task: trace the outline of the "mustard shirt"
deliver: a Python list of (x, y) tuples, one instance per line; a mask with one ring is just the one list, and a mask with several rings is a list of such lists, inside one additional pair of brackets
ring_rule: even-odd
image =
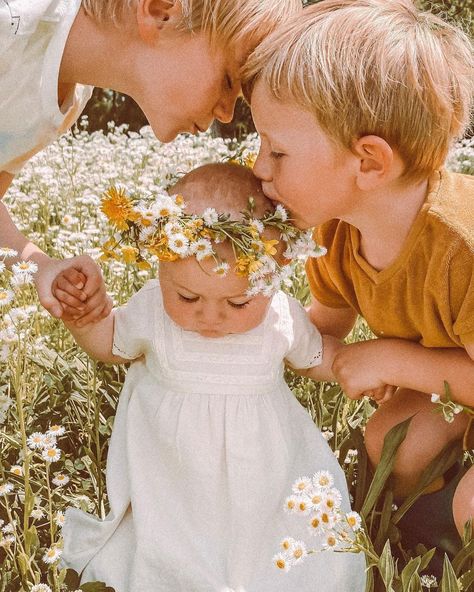
[(327, 256), (307, 261), (306, 269), (313, 297), (323, 305), (334, 308), (352, 308), (365, 318), (372, 331), (379, 337), (399, 338), (417, 342), (427, 347), (459, 347), (474, 343), (474, 177), (441, 170), (434, 173), (429, 181), (427, 197), (414, 222), (396, 260), (388, 267), (380, 271), (373, 268), (359, 252), (360, 234), (356, 228), (341, 220), (332, 220), (320, 226), (315, 232), (316, 241), (328, 249)]

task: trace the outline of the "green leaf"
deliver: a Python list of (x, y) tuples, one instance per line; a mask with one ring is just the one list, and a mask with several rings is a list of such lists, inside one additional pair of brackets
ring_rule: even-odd
[(25, 537), (25, 544), (27, 548), (38, 548), (40, 544), (38, 535), (36, 527), (33, 524), (31, 527), (26, 530), (24, 535)]
[(361, 512), (362, 515), (366, 520), (368, 515), (375, 505), (379, 497), (392, 470), (395, 460), (396, 452), (406, 436), (412, 417), (411, 417), (401, 423), (394, 426), (386, 435), (384, 441), (381, 458), (376, 470), (364, 503)]
[(459, 574), (461, 569), (465, 562), (469, 559), (474, 559), (474, 538), (458, 552), (452, 561), (452, 565), (454, 570), (456, 574)]
[(383, 543), (388, 537), (388, 531), (392, 514), (393, 494), (391, 491), (387, 491), (385, 495), (384, 502), (380, 519), (380, 523), (379, 528), (375, 542), (374, 546), (377, 551), (381, 548)]
[(390, 542), (387, 540), (385, 544), (381, 555), (379, 560), (378, 569), (385, 585), (387, 592), (395, 592), (392, 586), (395, 572), (395, 566), (393, 558), (391, 552)]
[(420, 572), (424, 571), (428, 566), (436, 551), (436, 547), (434, 547), (422, 555), (421, 559), (420, 568)]
[(447, 555), (445, 554), (443, 566), (443, 575), (440, 584), (440, 592), (462, 592), (458, 582), (453, 568), (449, 560)]
[(421, 584), (420, 579), (418, 573), (421, 563), (421, 557), (416, 557), (408, 562), (401, 574), (401, 578), (403, 590), (407, 592), (414, 592), (421, 589)]

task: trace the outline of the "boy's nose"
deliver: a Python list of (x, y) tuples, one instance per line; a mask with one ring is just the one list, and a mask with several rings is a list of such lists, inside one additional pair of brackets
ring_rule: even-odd
[(260, 150), (258, 154), (253, 167), (253, 174), (263, 182), (271, 182), (271, 173), (270, 168), (267, 160), (263, 155), (262, 150)]
[(207, 305), (202, 307), (198, 313), (199, 321), (204, 324), (205, 324), (207, 328), (211, 329), (223, 322), (225, 315), (221, 308), (222, 307), (214, 306)]

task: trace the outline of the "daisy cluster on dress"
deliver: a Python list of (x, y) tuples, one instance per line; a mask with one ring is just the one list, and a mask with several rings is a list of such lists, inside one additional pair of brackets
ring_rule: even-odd
[(248, 277), (250, 286), (247, 292), (250, 297), (259, 293), (270, 296), (290, 281), (293, 271), (290, 267), (280, 265), (274, 257), (279, 240), (265, 240), (264, 233), (266, 228), (271, 227), (279, 231), (280, 239), (287, 245), (284, 255), (287, 260), (299, 260), (324, 255), (326, 250), (316, 246), (311, 231), (302, 232), (288, 222), (288, 215), (281, 204), (258, 220), (253, 215), (254, 204), (251, 196), (242, 220), (232, 220), (229, 214), (219, 213), (213, 208), (207, 208), (201, 215), (187, 214), (185, 201), (180, 194), (170, 195), (163, 191), (146, 198), (128, 196), (123, 188), (112, 187), (105, 193), (102, 203), (102, 209), (116, 232), (103, 246), (103, 260), (112, 259), (134, 264), (141, 270), (151, 267), (147, 260), (150, 256), (161, 261), (172, 261), (193, 256), (199, 261), (212, 257), (216, 264), (213, 272), (224, 277), (230, 267), (227, 261), (220, 259), (213, 245), (226, 241), (231, 244), (235, 257), (235, 271), (239, 275)]
[(282, 571), (287, 572), (294, 566), (302, 562), (308, 555), (325, 550), (334, 550), (348, 552), (359, 552), (361, 548), (357, 547), (357, 536), (361, 529), (361, 516), (356, 512), (344, 513), (341, 509), (342, 496), (339, 490), (334, 487), (334, 477), (327, 471), (318, 471), (312, 478), (304, 476), (295, 481), (292, 487), (292, 493), (285, 501), (284, 509), (287, 513), (301, 516), (306, 519), (308, 531), (317, 538), (317, 545), (308, 551), (305, 542), (286, 537), (280, 542), (280, 550), (273, 558), (274, 565)]

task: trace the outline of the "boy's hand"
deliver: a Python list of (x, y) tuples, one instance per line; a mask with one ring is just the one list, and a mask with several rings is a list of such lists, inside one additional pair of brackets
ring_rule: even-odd
[(388, 400), (394, 394), (396, 387), (388, 384), (385, 378), (387, 365), (389, 360), (385, 340), (371, 340), (347, 345), (338, 351), (334, 359), (332, 370), (337, 381), (341, 386), (347, 396), (352, 399), (359, 399), (366, 395), (370, 396), (380, 404)]
[[(60, 291), (60, 287), (56, 285), (55, 280), (60, 275), (64, 280), (68, 277), (72, 278), (70, 289), (61, 291), (68, 294), (66, 305), (80, 312), (80, 319), (77, 326), (82, 326), (91, 322), (95, 322), (107, 316), (112, 308), (112, 302), (106, 293), (105, 286), (99, 266), (87, 254), (63, 260), (52, 259), (43, 253), (35, 254), (30, 258), (38, 264), (39, 268), (35, 276), (35, 282), (41, 304), (45, 307), (51, 315), (57, 318), (62, 318), (65, 310), (57, 297), (65, 297)], [(63, 276), (65, 270), (74, 270), (77, 274)], [(77, 287), (86, 279), (82, 288)], [(72, 316), (72, 311), (69, 311), (68, 316)]]

